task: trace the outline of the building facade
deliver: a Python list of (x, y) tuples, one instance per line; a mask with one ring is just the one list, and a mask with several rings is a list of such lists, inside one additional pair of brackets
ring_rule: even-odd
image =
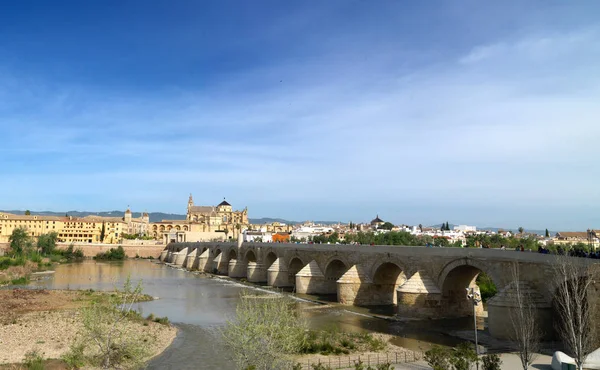
[[(115, 244), (121, 242), (123, 233), (145, 235), (149, 228), (149, 217), (147, 213), (142, 214), (142, 218), (133, 218), (131, 212), (128, 208), (123, 217), (113, 217), (91, 216), (80, 217), (64, 216), (20, 215), (5, 213), (0, 213), (0, 243), (8, 243), (14, 229), (19, 228), (25, 228), (29, 235), (36, 238), (43, 234), (56, 233), (58, 242), (69, 243), (104, 243)], [(101, 234), (104, 227), (104, 235)]]
[[(241, 211), (234, 211), (232, 207), (228, 202), (224, 200), (216, 206), (196, 206), (194, 203), (191, 193), (188, 200), (186, 220), (164, 220), (157, 222), (151, 224), (149, 234), (159, 240), (163, 238), (165, 234), (177, 232), (184, 233), (186, 241), (209, 241), (216, 240), (237, 239), (241, 232), (249, 227), (247, 207)], [(167, 236), (167, 242), (171, 242), (173, 238)]]

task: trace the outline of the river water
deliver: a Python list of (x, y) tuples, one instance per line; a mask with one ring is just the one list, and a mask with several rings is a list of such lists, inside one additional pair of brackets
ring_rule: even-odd
[[(167, 316), (180, 330), (175, 342), (162, 354), (150, 362), (147, 369), (225, 369), (234, 368), (218, 339), (218, 330), (228, 319), (233, 317), (240, 293), (244, 289), (257, 289), (270, 294), (280, 294), (265, 287), (249, 286), (227, 278), (212, 277), (173, 268), (147, 260), (128, 260), (123, 262), (104, 262), (88, 261), (57, 266), (56, 273), (43, 280), (31, 282), (29, 286), (52, 289), (83, 289), (108, 290), (122, 286), (125, 279), (130, 276), (133, 283), (142, 280), (144, 292), (158, 298), (153, 301), (140, 303), (138, 308), (144, 315)], [(472, 318), (445, 320), (419, 320), (391, 321), (371, 316), (372, 312), (385, 313), (385, 309), (371, 309), (342, 306), (334, 303), (323, 305), (298, 298), (298, 310), (307, 317), (309, 325), (314, 328), (336, 327), (344, 331), (363, 331), (380, 332), (394, 335), (393, 343), (414, 350), (427, 350), (433, 343), (453, 346), (462, 341), (442, 333), (451, 330), (473, 329)], [(306, 296), (302, 298), (313, 299), (318, 297)]]

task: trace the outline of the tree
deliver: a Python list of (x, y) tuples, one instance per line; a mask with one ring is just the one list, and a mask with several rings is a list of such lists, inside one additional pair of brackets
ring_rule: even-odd
[(56, 247), (56, 243), (58, 235), (55, 231), (50, 233), (40, 235), (38, 239), (37, 246), (38, 250), (44, 255), (48, 255), (52, 253)]
[(423, 231), (423, 227), (422, 224), (419, 224), (418, 227), (421, 233)]
[(24, 214), (30, 216), (28, 215), (32, 215), (31, 214), (30, 210), (26, 210)]
[(450, 228), (449, 223), (450, 222), (446, 221), (445, 228), (446, 231), (450, 231)]
[(128, 276), (124, 284), (123, 289), (93, 302), (90, 306), (82, 309), (82, 320), (83, 328), (75, 344), (71, 349), (70, 356), (76, 356), (86, 362), (104, 369), (130, 367), (136, 368), (142, 366), (144, 358), (149, 355), (150, 338), (136, 333), (127, 323), (129, 318), (135, 316), (133, 308), (134, 304), (142, 298), (142, 287), (141, 280), (134, 288)]
[(521, 282), (519, 264), (514, 262), (512, 270), (512, 281), (510, 287), (513, 291), (513, 299), (516, 307), (510, 311), (510, 316), (512, 327), (512, 333), (511, 338), (514, 344), (520, 359), (523, 370), (527, 370), (534, 360), (540, 349), (541, 331), (536, 316), (536, 308), (530, 291)]
[(545, 229), (545, 237), (548, 237), (546, 238), (550, 237), (550, 234), (548, 229)]
[(102, 225), (100, 235), (100, 242), (102, 243), (104, 241), (105, 237), (105, 222), (103, 222)]
[(240, 369), (267, 369), (290, 368), (292, 363), (290, 355), (299, 352), (303, 343), (307, 326), (304, 320), (298, 317), (293, 301), (284, 296), (255, 296), (243, 293), (236, 309), (236, 316), (234, 320), (229, 320), (221, 331), (223, 341), (230, 350), (234, 360)]
[(558, 315), (556, 322), (556, 328), (559, 336), (563, 343), (568, 354), (573, 357), (578, 369), (583, 369), (583, 364), (586, 358), (597, 346), (597, 327), (594, 315), (596, 310), (593, 303), (595, 298), (592, 291), (592, 285), (597, 274), (596, 266), (590, 264), (588, 260), (558, 256), (556, 260), (554, 277), (555, 276), (556, 291), (554, 299), (555, 311)]
[(518, 230), (520, 234), (523, 234), (524, 230), (524, 228), (523, 227), (519, 227)]
[(388, 230), (392, 230), (394, 226), (391, 222), (386, 222), (380, 226), (379, 225), (379, 229)]
[(25, 253), (29, 252), (33, 245), (32, 240), (28, 233), (26, 228), (21, 227), (13, 229), (11, 236), (9, 238), (10, 247), (11, 251), (14, 256), (21, 256)]

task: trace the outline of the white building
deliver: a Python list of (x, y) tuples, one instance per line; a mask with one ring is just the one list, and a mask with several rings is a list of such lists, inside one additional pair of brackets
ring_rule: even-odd
[(476, 226), (460, 225), (456, 225), (458, 226), (454, 226), (454, 231), (467, 232), (476, 232)]
[(245, 230), (243, 233), (243, 241), (246, 242), (261, 242), (268, 243), (272, 242), (272, 233), (264, 231), (253, 231)]

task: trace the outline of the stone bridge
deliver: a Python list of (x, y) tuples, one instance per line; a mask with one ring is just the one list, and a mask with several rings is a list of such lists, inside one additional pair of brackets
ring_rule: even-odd
[[(510, 310), (515, 308), (514, 291), (516, 283), (524, 291), (531, 293), (538, 313), (538, 319), (549, 335), (552, 331), (552, 304), (555, 279), (553, 265), (559, 257), (531, 252), (520, 252), (511, 250), (348, 245), (264, 243), (238, 243), (171, 243), (162, 252), (160, 257), (162, 261), (189, 269), (224, 275), (234, 278), (244, 278), (248, 281), (283, 288), (291, 288), (297, 293), (320, 295), (335, 295), (340, 304), (366, 306), (395, 305), (398, 315), (426, 318), (473, 316), (473, 306), (466, 293), (466, 289), (471, 287), (479, 291), (475, 281), (480, 272), (485, 272), (494, 281), (499, 293), (488, 302), (488, 326), (491, 335), (500, 338), (508, 338), (511, 330)], [(515, 265), (519, 266), (519, 282), (515, 282), (513, 276)], [(479, 304), (476, 309), (481, 313), (484, 308)], [(580, 259), (583, 264), (590, 263), (585, 259)]]

